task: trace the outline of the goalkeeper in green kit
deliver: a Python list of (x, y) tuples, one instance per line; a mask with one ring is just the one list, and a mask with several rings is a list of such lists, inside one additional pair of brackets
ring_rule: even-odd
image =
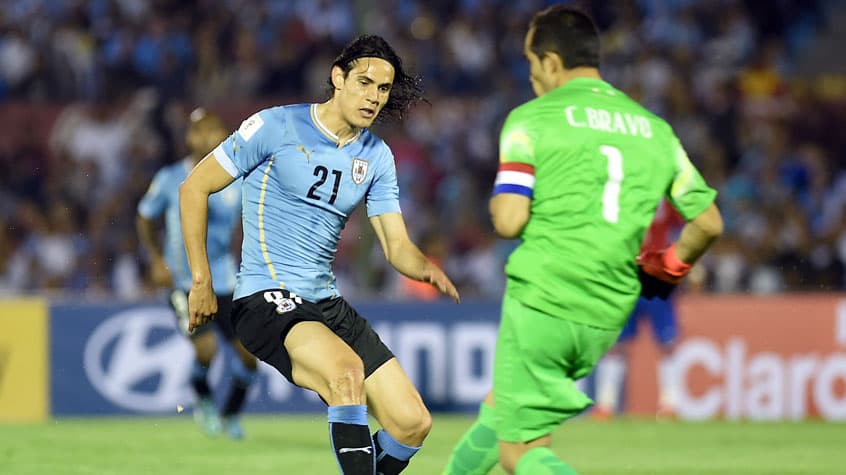
[[(507, 280), (494, 365), (494, 388), (481, 407), (479, 418), (458, 443), (446, 469), (446, 474), (486, 474), (498, 461), (508, 473), (537, 475), (577, 473), (550, 450), (550, 435), (560, 423), (583, 412), (593, 401), (576, 388), (575, 381), (587, 375), (616, 340), (640, 294), (665, 298), (722, 231), (722, 220), (714, 202), (716, 192), (703, 181), (668, 124), (604, 81), (599, 76), (599, 36), (593, 21), (579, 10), (556, 5), (533, 16), (523, 50), (530, 64), (530, 79), (537, 98), (512, 110), (503, 126), (500, 145), (500, 166), (489, 208), (494, 226), (501, 237), (523, 239), (506, 265)], [(664, 250), (638, 256), (641, 243), (659, 203), (665, 196), (687, 222), (677, 242)]]

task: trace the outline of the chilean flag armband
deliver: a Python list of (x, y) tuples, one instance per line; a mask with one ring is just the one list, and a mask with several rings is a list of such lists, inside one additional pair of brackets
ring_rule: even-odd
[(531, 199), (533, 195), (533, 190), (535, 182), (535, 171), (534, 166), (525, 163), (513, 162), (501, 163), (496, 178), (494, 186), (493, 195), (504, 193), (510, 193), (523, 195)]

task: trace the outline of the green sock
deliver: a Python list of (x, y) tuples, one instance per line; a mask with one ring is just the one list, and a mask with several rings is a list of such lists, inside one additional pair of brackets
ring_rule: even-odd
[(478, 419), (463, 436), (453, 451), (445, 471), (445, 475), (486, 475), (498, 462), (499, 454), (497, 437), (494, 428), (494, 408), (481, 403)]
[(564, 462), (548, 447), (535, 447), (524, 454), (519, 460), (515, 469), (515, 475), (577, 475), (576, 471)]

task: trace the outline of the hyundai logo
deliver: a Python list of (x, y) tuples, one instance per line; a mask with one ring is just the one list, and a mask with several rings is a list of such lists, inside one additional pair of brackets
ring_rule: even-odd
[[(192, 405), (194, 397), (189, 381), (191, 368), (194, 357), (191, 343), (178, 333), (172, 311), (161, 307), (142, 307), (121, 312), (105, 320), (92, 332), (84, 348), (84, 370), (93, 387), (113, 404), (126, 409), (143, 412), (159, 412), (173, 410), (179, 405), (188, 406)], [(221, 364), (214, 364), (210, 383), (220, 379)]]

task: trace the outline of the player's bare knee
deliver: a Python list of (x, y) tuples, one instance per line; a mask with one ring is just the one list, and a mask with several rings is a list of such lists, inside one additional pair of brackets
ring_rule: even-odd
[(405, 445), (417, 446), (421, 445), (431, 430), (432, 424), (432, 420), (431, 415), (425, 406), (422, 403), (415, 406), (410, 420), (405, 429)]
[(415, 429), (412, 434), (415, 438), (412, 440), (410, 445), (418, 446), (422, 444), (424, 439), (427, 437), (432, 427), (432, 418), (430, 413), (426, 407), (422, 404), (420, 405), (421, 411), (419, 414)]
[(339, 405), (364, 404), (364, 371), (363, 364), (360, 359), (354, 358), (345, 358), (340, 360), (336, 361), (335, 366), (330, 370), (326, 376), (326, 385), (328, 390), (327, 401), (330, 405)]
[(412, 446), (417, 446), (421, 445), (431, 430), (432, 424), (432, 417), (428, 410), (422, 402), (419, 403), (409, 404), (402, 413), (397, 415), (394, 419), (386, 424), (388, 431), (395, 439), (404, 444)]

